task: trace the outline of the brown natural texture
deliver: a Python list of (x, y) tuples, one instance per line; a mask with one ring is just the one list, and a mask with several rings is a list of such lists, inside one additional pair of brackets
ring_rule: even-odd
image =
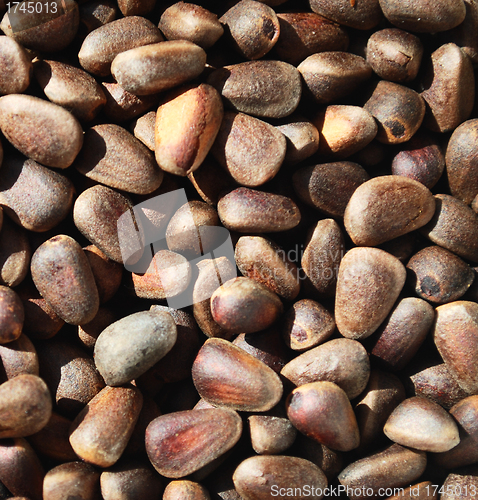
[(39, 375), (39, 362), (36, 350), (34, 346), (28, 337), (22, 333), (18, 339), (5, 345), (0, 345), (0, 358), (2, 367), (0, 379), (3, 381), (10, 379), (22, 374), (26, 374)]
[[(45, 8), (41, 9), (39, 14), (37, 8), (33, 12), (27, 8), (25, 12), (19, 11), (16, 16), (12, 26), (8, 13), (5, 13), (0, 24), (1, 29), (6, 35), (11, 37), (23, 46), (37, 51), (56, 52), (65, 49), (73, 40), (78, 30), (79, 22), (79, 11), (77, 2), (73, 0), (66, 0), (60, 4), (63, 15), (58, 17), (53, 10), (53, 6), (49, 9)], [(57, 9), (60, 10), (60, 6), (57, 3)]]
[(24, 229), (13, 223), (8, 217), (4, 217), (0, 235), (0, 284), (12, 287), (19, 285), (23, 280), (28, 272), (31, 255), (31, 249), (27, 233)]
[(293, 164), (298, 163), (308, 158), (317, 152), (319, 144), (320, 135), (317, 129), (310, 121), (298, 114), (294, 114), (287, 118), (283, 119), (276, 127), (286, 138), (287, 147), (284, 162), (286, 164)]
[(281, 370), (281, 375), (295, 385), (299, 387), (305, 384), (321, 381), (332, 382), (341, 388), (351, 400), (358, 396), (366, 387), (370, 373), (370, 364), (367, 352), (361, 344), (355, 340), (339, 338), (331, 340), (302, 354), (291, 361)]
[(359, 186), (352, 195), (346, 208), (344, 216), (344, 222), (346, 230), (356, 245), (365, 246), (374, 246), (398, 237), (415, 230), (427, 224), (433, 216), (435, 209), (435, 203), (432, 193), (422, 184), (412, 179), (400, 176), (380, 176), (372, 179)]
[(378, 127), (377, 140), (385, 144), (399, 144), (407, 141), (417, 132), (423, 121), (426, 109), (425, 100), (415, 91), (403, 85), (396, 83), (380, 80), (374, 87), (373, 93), (364, 105), (364, 109), (371, 113), (378, 123)]
[(248, 417), (249, 428), (251, 439), (251, 445), (256, 453), (264, 455), (277, 455), (288, 449), (294, 442), (296, 438), (297, 432), (282, 410), (280, 413), (272, 411), (265, 415), (252, 415)]
[(281, 329), (284, 340), (288, 347), (299, 352), (304, 351), (323, 343), (331, 336), (335, 329), (335, 321), (333, 315), (323, 306), (314, 300), (308, 299), (301, 299), (293, 304), (284, 316), (284, 322)]
[(176, 175), (186, 176), (197, 169), (201, 165), (213, 144), (219, 131), (223, 117), (223, 105), (219, 94), (214, 88), (207, 84), (201, 84), (197, 86), (188, 86), (174, 91), (168, 95), (157, 111), (155, 127), (155, 155), (158, 165), (164, 170)]
[(166, 9), (161, 16), (158, 27), (168, 40), (187, 40), (196, 44), (205, 49), (214, 45), (223, 34), (224, 30), (216, 15), (199, 5), (180, 1), (175, 3)]
[[(263, 500), (267, 500), (274, 492), (286, 491), (289, 487), (293, 492), (297, 487), (300, 491), (306, 485), (313, 485), (318, 490), (325, 490), (328, 483), (326, 477), (320, 468), (311, 462), (300, 458), (279, 455), (265, 457), (257, 456), (246, 459), (236, 468), (233, 477), (234, 485), (241, 498)], [(315, 495), (310, 497), (319, 500), (322, 496)], [(277, 490), (270, 489), (273, 484)], [(297, 496), (293, 498), (301, 498)]]
[(349, 400), (346, 394), (342, 389), (332, 382), (321, 381), (303, 385), (295, 389), (289, 396), (286, 402), (287, 414), (290, 421), (303, 434), (334, 450), (341, 451), (350, 451), (358, 447), (360, 440), (357, 422)]
[[(134, 121), (130, 127), (130, 131), (132, 131), (133, 135), (138, 139), (144, 144), (153, 152), (155, 148), (155, 135), (156, 111), (150, 111), (150, 112), (143, 114)], [(134, 94), (130, 94), (131, 96)]]
[(30, 83), (30, 79), (32, 68), (31, 60), (24, 48), (20, 44), (10, 37), (5, 36), (1, 36), (0, 39), (0, 94), (19, 94), (26, 90)]
[(312, 0), (309, 5), (313, 11), (342, 25), (358, 29), (367, 30), (373, 28), (381, 21), (383, 17), (378, 0), (367, 0), (355, 3), (348, 0), (342, 0), (332, 3), (326, 0)]
[(322, 104), (327, 104), (350, 94), (362, 83), (370, 78), (372, 74), (372, 69), (364, 59), (357, 55), (345, 52), (337, 51), (329, 51), (311, 55), (301, 62), (297, 69), (299, 70), (305, 82), (305, 88), (308, 94), (312, 96), (317, 103)]
[(406, 269), (397, 258), (379, 249), (362, 247), (357, 247), (349, 251), (343, 258), (339, 269), (335, 307), (335, 318), (338, 329), (343, 336), (354, 339), (362, 339), (371, 335), (380, 325), (392, 308), (401, 291), (406, 279)]
[(125, 317), (107, 327), (99, 336), (95, 345), (94, 357), (96, 366), (107, 384), (111, 386), (119, 386), (131, 381), (144, 373), (168, 353), (176, 342), (177, 336), (176, 326), (170, 314), (162, 311), (142, 311)]
[(420, 450), (434, 452), (445, 452), (453, 448), (460, 442), (457, 425), (451, 416), (439, 405), (425, 398), (413, 397), (402, 401), (392, 412), (384, 426), (384, 433), (391, 440), (404, 446)]
[(137, 47), (118, 54), (111, 63), (111, 71), (116, 81), (127, 91), (139, 95), (150, 95), (166, 90), (193, 79), (200, 75), (204, 68), (206, 60), (206, 54), (202, 48), (191, 42), (183, 40), (174, 40)]
[(211, 297), (211, 311), (213, 319), (226, 330), (236, 333), (251, 333), (262, 330), (272, 325), (278, 318), (283, 311), (283, 307), (279, 297), (268, 288), (255, 280), (247, 277), (239, 277), (228, 281), (218, 288)]
[(329, 216), (343, 216), (347, 205), (352, 195), (358, 187), (368, 180), (369, 176), (365, 170), (359, 165), (353, 162), (344, 161), (338, 162), (319, 164), (314, 166), (301, 168), (293, 174), (292, 179), (295, 190), (303, 201), (319, 210)]
[(32, 258), (31, 265), (32, 278), (38, 290), (53, 309), (65, 322), (77, 325), (91, 321), (97, 313), (99, 305), (99, 299), (94, 277), (87, 258), (79, 244), (72, 237), (65, 235), (58, 235), (48, 240), (37, 249)]
[(228, 229), (244, 233), (272, 232), (283, 231), (293, 228), (299, 224), (301, 215), (298, 207), (290, 198), (277, 194), (244, 188), (238, 188), (224, 196), (219, 200), (217, 208), (220, 219), (223, 225)]
[(338, 24), (317, 14), (310, 12), (297, 12), (295, 13), (278, 13), (277, 16), (279, 20), (280, 30), (279, 38), (274, 47), (274, 52), (278, 55), (280, 59), (294, 65), (297, 65), (309, 56), (315, 53), (329, 51), (344, 51), (347, 49), (349, 40), (348, 34), (345, 28)]
[(359, 428), (360, 436), (360, 451), (366, 451), (375, 447), (380, 443), (385, 441), (383, 431), (383, 427), (389, 416), (396, 406), (404, 400), (406, 396), (404, 388), (399, 378), (393, 374), (374, 369), (371, 371), (369, 381), (360, 399), (354, 408)]
[(366, 492), (368, 488), (373, 489), (376, 496), (380, 487), (387, 488), (391, 488), (405, 486), (419, 478), (425, 470), (427, 462), (427, 457), (425, 452), (408, 449), (397, 444), (393, 444), (384, 450), (376, 453), (365, 458), (360, 459), (352, 463), (341, 472), (338, 477), (339, 482), (346, 487), (356, 490), (358, 494), (354, 494), (350, 498), (357, 500), (367, 498), (363, 493), (364, 486)]
[(114, 188), (137, 194), (148, 194), (159, 187), (163, 178), (163, 173), (158, 167), (151, 152), (137, 139), (122, 127), (114, 124), (101, 124), (88, 129), (85, 134), (84, 147), (74, 166), (83, 174), (93, 180)]
[(283, 389), (282, 384), (277, 374), (264, 363), (246, 352), (223, 339), (208, 339), (200, 350), (192, 367), (192, 375), (195, 386), (201, 397), (216, 406), (245, 411), (268, 411), (278, 403), (282, 395)]
[(447, 132), (452, 130), (464, 121), (469, 118), (473, 108), (475, 85), (473, 67), (470, 59), (457, 45), (450, 43), (441, 46), (433, 53), (424, 73), (420, 80), (421, 96), (427, 104), (427, 114), (424, 122), (428, 129), (439, 132)]
[(231, 176), (239, 185), (250, 187), (257, 187), (272, 179), (278, 172), (286, 155), (286, 139), (280, 131), (268, 123), (243, 113), (226, 112), (214, 144), (211, 151), (217, 161)]
[[(282, 61), (251, 61), (224, 67), (213, 72), (208, 78), (208, 82), (219, 91), (227, 106), (237, 111), (264, 118), (282, 118), (291, 114), (297, 107), (301, 98), (302, 86), (300, 74), (294, 66)], [(255, 85), (250, 85), (252, 80)]]
[(45, 60), (35, 64), (35, 76), (40, 86), (50, 101), (61, 106), (69, 111), (77, 118), (81, 121), (90, 121), (94, 119), (102, 107), (106, 102), (106, 98), (100, 86), (93, 77), (83, 70), (67, 64), (52, 60)]
[(83, 144), (83, 132), (79, 123), (71, 113), (57, 105), (33, 96), (16, 94), (0, 97), (0, 129), (11, 144), (23, 154), (33, 160), (37, 161), (43, 165), (62, 169), (70, 166), (78, 154)]
[(434, 243), (454, 253), (463, 258), (474, 262), (478, 262), (478, 215), (470, 208), (458, 199), (446, 194), (440, 194), (435, 196), (436, 208), (433, 216), (430, 221), (421, 231), (424, 235)]
[(118, 6), (121, 12), (125, 17), (130, 16), (136, 16), (145, 15), (149, 13), (155, 8), (156, 0), (118, 0)]
[(22, 302), (17, 293), (10, 288), (2, 285), (0, 288), (0, 344), (5, 344), (16, 340), (21, 336), (24, 319), (24, 310)]
[(243, 275), (256, 281), (264, 285), (271, 291), (288, 300), (294, 299), (298, 294), (300, 290), (300, 284), (297, 266), (289, 259), (284, 251), (276, 244), (272, 241), (263, 237), (257, 236), (243, 236), (238, 239), (235, 248), (235, 260), (236, 264)]
[(242, 431), (242, 421), (237, 413), (226, 409), (213, 408), (209, 409), (175, 412), (159, 417), (151, 422), (146, 431), (146, 448), (150, 461), (158, 472), (162, 475), (169, 478), (181, 478), (201, 469), (225, 453), (237, 443)]
[(117, 4), (111, 0), (94, 0), (90, 2), (82, 3), (79, 5), (80, 23), (88, 33), (102, 26), (115, 20), (117, 16)]
[(263, 3), (253, 0), (241, 0), (229, 9), (219, 20), (226, 28), (226, 36), (232, 40), (234, 48), (244, 57), (251, 60), (258, 59), (268, 53), (278, 40), (280, 29), (279, 21), (273, 9)]
[(49, 470), (44, 479), (43, 488), (43, 498), (46, 500), (59, 500), (63, 498), (80, 498), (83, 500), (93, 500), (99, 496), (99, 472), (91, 465), (77, 461), (64, 463)]
[(136, 16), (132, 16), (110, 22), (94, 30), (85, 38), (78, 54), (79, 61), (82, 67), (87, 71), (98, 76), (106, 76), (110, 74), (110, 66), (117, 54), (133, 48), (155, 43), (161, 42), (163, 38), (158, 28), (150, 21), (142, 17)]
[(478, 136), (478, 119), (473, 119), (465, 122), (455, 129), (446, 148), (446, 171), (451, 194), (465, 203), (470, 204), (474, 199), (478, 193), (478, 165), (475, 159), (477, 152), (476, 147), (476, 143)]
[(50, 417), (52, 409), (52, 404), (50, 394), (44, 381), (35, 375), (27, 374), (22, 374), (0, 385), (0, 416), (1, 420), (0, 429), (0, 438), (13, 438), (29, 436), (41, 430), (47, 423)]
[(171, 481), (165, 489), (163, 496), (163, 500), (210, 500), (210, 496), (206, 488), (199, 483), (187, 480), (178, 480), (174, 481)]
[(106, 387), (98, 393), (78, 415), (73, 422), (70, 437), (70, 442), (76, 454), (83, 460), (99, 467), (108, 467), (117, 462), (124, 450), (132, 433), (140, 412), (142, 404), (142, 396), (138, 389), (131, 386), (123, 387)]

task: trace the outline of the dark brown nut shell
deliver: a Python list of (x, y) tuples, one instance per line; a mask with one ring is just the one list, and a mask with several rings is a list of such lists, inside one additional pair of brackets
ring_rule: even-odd
[(342, 217), (344, 214), (347, 204), (357, 188), (369, 179), (369, 175), (361, 166), (356, 163), (345, 161), (343, 162), (326, 163), (300, 169), (294, 173), (292, 179), (295, 190), (303, 201), (316, 208), (328, 215)]
[(277, 320), (283, 309), (282, 303), (277, 295), (271, 291), (267, 287), (253, 279), (245, 277), (239, 277), (228, 281), (218, 288), (211, 297), (211, 311), (213, 319), (226, 330), (236, 333), (251, 333), (260, 331), (270, 326)]
[(50, 418), (52, 409), (52, 403), (50, 393), (46, 384), (41, 378), (35, 375), (27, 374), (22, 374), (0, 385), (0, 414), (1, 418), (0, 433), (0, 438), (12, 438), (29, 436), (41, 430), (47, 423)]
[(272, 125), (263, 121), (243, 113), (226, 112), (214, 144), (211, 151), (217, 161), (231, 176), (238, 184), (249, 187), (257, 187), (272, 179), (278, 172), (284, 160), (287, 146), (285, 136)]
[(122, 256), (118, 236), (117, 221), (124, 213), (133, 209), (131, 201), (121, 194), (105, 186), (97, 185), (86, 190), (76, 199), (73, 210), (73, 217), (75, 225), (83, 235), (109, 258), (115, 262), (122, 263)]
[(352, 195), (345, 210), (344, 219), (345, 228), (355, 244), (363, 246), (372, 246), (380, 244), (398, 237), (422, 227), (432, 219), (435, 209), (435, 201), (431, 192), (422, 183), (406, 177), (390, 175), (392, 176), (380, 176), (367, 181), (357, 188)]
[(475, 34), (478, 24), (478, 6), (474, 1), (464, 0), (466, 11), (466, 15), (464, 21), (455, 28), (442, 34), (443, 38), (447, 41), (452, 42), (461, 47), (464, 52), (468, 55), (474, 64), (478, 61), (478, 46)]
[(349, 40), (348, 34), (345, 28), (338, 24), (317, 14), (309, 12), (298, 12), (294, 13), (278, 13), (277, 16), (279, 20), (280, 28), (280, 33), (279, 38), (274, 47), (274, 52), (278, 55), (280, 59), (294, 65), (298, 65), (302, 61), (311, 55), (319, 52), (334, 51), (346, 51)]
[(36, 97), (18, 94), (11, 94), (0, 98), (0, 129), (11, 144), (26, 156), (46, 166), (61, 168), (66, 168), (71, 165), (81, 149), (83, 142), (83, 131), (79, 123), (73, 115), (62, 107)]
[(158, 500), (163, 489), (163, 483), (160, 477), (146, 461), (125, 461), (115, 465), (107, 470), (102, 472), (100, 477), (101, 491), (102, 498), (105, 500), (127, 500), (135, 498), (146, 500)]
[(28, 437), (28, 440), (32, 445), (35, 450), (43, 456), (61, 462), (68, 462), (77, 460), (77, 456), (74, 452), (69, 442), (69, 436), (71, 424), (70, 420), (52, 411), (49, 422), (39, 432)]
[(170, 482), (165, 489), (163, 495), (163, 500), (210, 500), (210, 496), (206, 488), (199, 483), (187, 480), (176, 480)]
[(233, 447), (239, 439), (242, 431), (242, 421), (236, 412), (224, 409), (215, 408), (211, 409), (194, 410), (175, 412), (159, 417), (151, 422), (146, 431), (146, 448), (150, 461), (158, 472), (162, 475), (169, 478), (180, 478), (197, 471), (221, 456)]
[(125, 17), (132, 16), (141, 16), (150, 13), (154, 8), (156, 4), (156, 0), (118, 0), (118, 6), (121, 12)]
[(470, 393), (478, 391), (478, 367), (474, 361), (478, 352), (478, 304), (474, 302), (462, 301), (456, 301), (436, 308), (436, 320), (433, 333), (435, 344), (447, 366), (450, 373), (464, 390)]
[(375, 248), (356, 247), (346, 253), (341, 262), (338, 275), (335, 308), (335, 319), (339, 332), (345, 337), (355, 339), (362, 339), (371, 335), (380, 325), (392, 308), (402, 289), (406, 279), (406, 270), (402, 263), (395, 257), (382, 250)]
[(38, 342), (36, 346), (40, 363), (40, 374), (47, 384), (49, 388), (58, 411), (68, 416), (76, 416), (90, 400), (104, 388), (105, 384), (94, 364), (93, 359), (83, 350), (75, 345), (56, 338), (47, 342)]
[(316, 127), (308, 120), (299, 115), (293, 115), (287, 119), (282, 120), (276, 127), (286, 138), (287, 148), (284, 163), (289, 164), (296, 164), (308, 158), (317, 152), (319, 144), (320, 135)]
[(248, 421), (252, 446), (255, 452), (262, 455), (277, 455), (291, 447), (296, 438), (297, 432), (289, 420), (285, 417), (285, 413), (281, 416), (274, 415), (274, 410), (267, 415), (252, 415), (248, 417)]
[(87, 500), (92, 500), (98, 497), (100, 491), (99, 486), (99, 481), (100, 473), (95, 468), (88, 464), (79, 461), (75, 462), (69, 462), (61, 464), (49, 470), (45, 476), (43, 486), (43, 498), (50, 500), (55, 500), (66, 497), (79, 498)]
[(270, 118), (282, 118), (291, 114), (298, 106), (302, 90), (302, 86), (300, 74), (294, 66), (282, 61), (250, 61), (243, 63), (224, 67), (213, 72), (208, 79), (208, 83), (217, 89), (225, 101), (226, 106), (240, 112), (259, 117)]
[(24, 310), (22, 302), (18, 294), (13, 290), (8, 287), (2, 285), (0, 288), (0, 344), (3, 344), (17, 340), (21, 336), (24, 319)]
[[(123, 89), (119, 84), (115, 83), (102, 82), (101, 87), (106, 98), (106, 102), (102, 112), (113, 122), (118, 123), (130, 120), (142, 114), (152, 108), (157, 106), (159, 101), (159, 94), (154, 94), (143, 96), (137, 96)], [(153, 131), (153, 144), (154, 142), (154, 129)]]
[(396, 443), (416, 449), (432, 452), (445, 452), (456, 446), (460, 441), (457, 425), (451, 416), (442, 407), (426, 398), (418, 397), (414, 397), (403, 400), (392, 412), (384, 426), (384, 432), (387, 437)]
[(332, 219), (325, 219), (320, 221), (311, 230), (310, 237), (307, 239), (305, 249), (301, 261), (302, 270), (313, 286), (322, 297), (330, 297), (335, 294), (336, 284), (340, 263), (345, 251), (344, 237), (338, 223)]
[[(447, 476), (443, 485), (443, 492), (439, 498), (443, 500), (457, 500), (463, 496), (467, 496), (467, 491), (474, 491), (478, 488), (477, 467), (473, 466), (455, 473), (451, 473)], [(466, 492), (463, 495), (460, 491)]]
[(284, 250), (270, 240), (259, 236), (243, 236), (238, 239), (235, 248), (235, 257), (236, 265), (244, 276), (252, 279), (264, 285), (271, 291), (288, 300), (293, 300), (298, 294), (300, 290), (300, 284), (297, 266), (288, 258)]
[(108, 467), (116, 463), (121, 456), (133, 431), (142, 406), (142, 396), (138, 389), (132, 386), (123, 387), (106, 387), (96, 395), (78, 415), (71, 425), (70, 443), (76, 454), (84, 461), (100, 467)]
[[(138, 139), (144, 144), (153, 152), (155, 148), (155, 131), (156, 115), (156, 111), (151, 111), (136, 119), (132, 124), (130, 128), (134, 136)], [(130, 94), (131, 96), (134, 94)]]
[(305, 435), (334, 450), (341, 451), (350, 451), (358, 447), (360, 440), (357, 422), (350, 402), (345, 392), (333, 382), (321, 381), (305, 384), (295, 389), (289, 396), (286, 402), (287, 414), (289, 419), (296, 428)]
[(400, 0), (379, 0), (380, 6), (387, 20), (399, 28), (415, 32), (434, 33), (451, 29), (460, 24), (465, 19), (466, 11), (464, 1), (446, 0), (439, 0), (432, 5), (425, 1), (419, 1), (404, 5)]
[(65, 0), (60, 6), (56, 4), (58, 9), (63, 9), (63, 14), (57, 18), (52, 6), (49, 11), (45, 8), (38, 13), (36, 9), (32, 12), (28, 10), (17, 15), (13, 27), (11, 24), (8, 13), (5, 13), (0, 24), (1, 29), (6, 35), (11, 37), (23, 46), (35, 50), (47, 52), (55, 52), (65, 49), (73, 40), (78, 30), (79, 22), (79, 11), (77, 2), (73, 0)]
[(381, 80), (376, 84), (371, 96), (364, 105), (365, 110), (369, 111), (378, 122), (378, 127), (377, 140), (385, 144), (399, 144), (407, 141), (417, 132), (423, 121), (426, 109), (425, 102), (421, 95), (409, 88), (396, 83)]
[(18, 339), (5, 345), (0, 345), (0, 357), (2, 368), (2, 378), (11, 379), (19, 375), (24, 374), (39, 375), (39, 363), (36, 349), (28, 337), (22, 333)]
[(478, 459), (478, 450), (477, 446), (478, 438), (477, 418), (478, 414), (478, 396), (474, 395), (463, 399), (450, 409), (450, 413), (454, 418), (460, 427), (460, 443), (454, 448), (446, 452), (435, 455), (434, 459), (437, 464), (448, 469), (453, 469), (475, 463)]
[(427, 462), (427, 457), (425, 452), (406, 448), (397, 444), (393, 444), (384, 450), (352, 463), (341, 472), (338, 477), (339, 482), (343, 485), (356, 493), (349, 497), (353, 500), (359, 500), (367, 498), (366, 493), (369, 487), (374, 491), (374, 495), (377, 495), (380, 488), (389, 488), (405, 486), (419, 478), (425, 470)]
[(472, 209), (456, 198), (452, 196), (444, 194), (440, 194), (435, 196), (436, 205), (435, 212), (430, 221), (421, 231), (424, 235), (434, 243), (454, 253), (463, 258), (474, 262), (478, 262), (478, 216)]
[(451, 136), (447, 146), (445, 159), (447, 176), (451, 194), (455, 197), (467, 204), (471, 203), (478, 193), (478, 165), (474, 159), (477, 152), (476, 147), (478, 136), (478, 119), (473, 119), (465, 122), (456, 128)]
[(469, 118), (473, 108), (475, 91), (475, 82), (472, 63), (466, 54), (455, 44), (444, 44), (432, 54), (420, 82), (420, 86), (423, 90), (420, 94), (427, 104), (427, 114), (424, 122), (425, 126), (431, 130), (439, 132), (447, 132), (452, 130)]
[(177, 336), (176, 326), (170, 314), (162, 311), (156, 312), (142, 311), (125, 317), (107, 327), (99, 336), (96, 342), (94, 353), (95, 363), (100, 373), (108, 385), (113, 386), (122, 385), (135, 379), (144, 373), (168, 353), (176, 342)]
[(130, 16), (125, 18), (110, 22), (94, 30), (85, 38), (78, 54), (79, 61), (82, 67), (88, 72), (98, 76), (106, 76), (110, 74), (110, 66), (117, 54), (133, 48), (160, 42), (164, 39), (158, 28), (150, 21), (142, 17), (136, 16)]
[(10, 493), (17, 496), (26, 496), (31, 500), (42, 500), (42, 486), (45, 473), (38, 457), (25, 438), (16, 438), (3, 441), (0, 444), (0, 459), (1, 463), (0, 472), (0, 480)]
[(307, 299), (303, 299), (294, 303), (284, 316), (284, 323), (281, 329), (284, 340), (287, 346), (296, 351), (304, 351), (323, 343), (331, 336), (335, 329), (335, 321), (332, 314), (323, 306), (314, 300)]
[(89, 322), (95, 317), (99, 306), (99, 297), (94, 278), (88, 260), (81, 247), (73, 238), (65, 235), (58, 235), (48, 240), (37, 249), (32, 258), (31, 265), (32, 278), (38, 290), (53, 309), (65, 322), (76, 325)]
[(281, 371), (281, 375), (298, 387), (307, 384), (320, 381), (332, 382), (341, 388), (351, 400), (358, 396), (366, 387), (370, 374), (370, 364), (367, 352), (359, 342), (349, 339), (339, 338), (327, 342), (298, 356), (288, 363)]
[(393, 175), (401, 175), (415, 180), (420, 182), (431, 190), (441, 177), (445, 167), (445, 157), (438, 141), (429, 135), (419, 131), (406, 143), (401, 146), (400, 150), (393, 159), (391, 167)]
[(423, 52), (423, 47), (422, 43), (418, 37), (410, 33), (397, 29), (393, 28), (391, 29), (383, 29), (372, 34), (368, 40), (366, 60), (371, 66), (375, 73), (385, 80), (393, 81), (398, 83), (411, 81), (416, 77), (420, 68)]
[(280, 27), (278, 18), (273, 9), (263, 3), (252, 0), (241, 0), (227, 11), (218, 21), (225, 25), (227, 34), (231, 37), (236, 50), (246, 58), (252, 60), (261, 58), (270, 51), (277, 41), (279, 37)]
[(191, 42), (183, 40), (174, 40), (134, 48), (118, 54), (114, 59), (111, 65), (111, 72), (117, 82), (127, 91), (139, 95), (150, 95), (166, 90), (193, 79), (200, 75), (204, 69), (206, 61), (206, 54), (202, 48)]
[(303, 77), (307, 91), (315, 100), (318, 104), (327, 104), (348, 95), (356, 89), (359, 84), (369, 79), (372, 74), (372, 69), (363, 58), (354, 54), (340, 51), (331, 51), (311, 55), (301, 62), (297, 68)]
[(208, 10), (199, 5), (180, 1), (175, 3), (166, 9), (161, 16), (158, 27), (168, 40), (187, 40), (196, 44), (205, 49), (209, 48), (216, 43), (223, 34), (224, 30), (216, 15)]
[[(267, 500), (276, 492), (301, 490), (306, 485), (313, 485), (314, 490), (319, 491), (325, 490), (328, 484), (327, 479), (321, 469), (311, 462), (302, 458), (277, 455), (279, 456), (254, 456), (243, 461), (236, 469), (233, 476), (234, 485), (241, 498), (253, 498), (257, 500)], [(316, 500), (320, 500), (323, 495), (317, 494), (310, 497)], [(293, 496), (297, 499), (301, 497)]]
[(97, 286), (100, 302), (102, 304), (110, 300), (118, 290), (120, 286), (123, 272), (123, 268), (120, 264), (110, 260), (103, 252), (93, 245), (89, 245), (83, 249), (88, 259)]
[(13, 220), (22, 227), (31, 231), (42, 232), (50, 230), (61, 222), (69, 213), (73, 200), (74, 188), (72, 183), (68, 178), (41, 165), (34, 161), (18, 155), (10, 155), (3, 163), (0, 175), (0, 202)]
[(407, 269), (411, 272), (409, 276), (411, 285), (414, 287), (416, 293), (422, 298), (436, 304), (443, 304), (457, 300), (463, 296), (470, 286), (476, 276), (473, 269), (453, 253), (443, 248), (436, 246), (431, 246), (423, 249), (412, 256), (407, 265)]
[(0, 52), (1, 56), (0, 69), (1, 74), (0, 79), (0, 94), (18, 94), (24, 92), (29, 87), (32, 70), (32, 63), (30, 58), (24, 48), (17, 42), (13, 38), (5, 36), (0, 36)]
[(163, 173), (158, 167), (151, 152), (138, 140), (125, 129), (115, 124), (101, 124), (87, 130), (85, 134), (84, 146), (75, 164), (79, 172), (94, 180), (110, 187), (137, 194), (147, 194), (152, 192), (160, 186), (163, 178)]
[(92, 121), (106, 102), (106, 98), (101, 87), (92, 76), (83, 70), (67, 64), (52, 60), (44, 60), (35, 64), (35, 77), (49, 100), (54, 103), (63, 107), (72, 113), (75, 117), (81, 121)]
[(365, 451), (376, 447), (377, 444), (384, 440), (383, 427), (390, 414), (397, 405), (405, 399), (406, 395), (403, 385), (398, 377), (390, 373), (374, 369), (370, 373), (369, 381), (360, 399), (354, 408), (360, 432), (360, 451)]
[(191, 266), (188, 260), (180, 254), (166, 250), (159, 250), (153, 257), (150, 264), (144, 274), (140, 274), (132, 273), (132, 278), (134, 293), (137, 297), (149, 299), (161, 299), (178, 296), (187, 289), (190, 283), (192, 275)]
[(223, 117), (223, 106), (220, 95), (212, 86), (203, 83), (198, 86), (190, 86), (176, 90), (167, 96), (165, 102), (157, 109), (155, 128), (155, 155), (158, 165), (164, 170), (176, 175), (185, 176), (194, 171), (201, 165), (213, 144), (219, 131)]
[(80, 20), (81, 25), (85, 28), (87, 33), (88, 33), (102, 26), (115, 20), (117, 16), (117, 3), (110, 0), (94, 0), (86, 3), (81, 3), (79, 6)]
[(371, 142), (377, 134), (378, 129), (377, 124), (373, 117), (369, 112), (362, 108), (357, 106), (341, 105), (330, 105), (316, 115), (313, 121), (320, 134), (319, 151), (322, 155), (336, 159), (341, 159), (346, 158), (361, 150)]
[(0, 234), (0, 284), (12, 287), (19, 285), (23, 280), (28, 272), (31, 255), (31, 249), (27, 233), (24, 229), (13, 222), (5, 216)]
[(98, 337), (103, 330), (118, 319), (116, 314), (112, 309), (100, 306), (97, 314), (91, 322), (78, 326), (78, 340), (89, 350), (93, 350)]
[(244, 233), (252, 233), (285, 231), (298, 225), (301, 219), (301, 215), (298, 207), (290, 198), (280, 195), (244, 188), (239, 188), (224, 196), (219, 200), (217, 208), (220, 219), (223, 225), (228, 229)]
[(368, 0), (358, 3), (352, 2), (348, 0), (342, 0), (332, 3), (325, 0), (310, 0), (310, 8), (315, 12), (342, 25), (351, 27), (356, 29), (367, 30), (372, 28), (379, 24), (383, 17), (378, 0)]
[(405, 367), (417, 352), (432, 326), (435, 316), (433, 307), (423, 300), (413, 297), (407, 297), (399, 301), (395, 306), (390, 315), (379, 328), (366, 344), (371, 356), (390, 371), (398, 371)]
[(267, 411), (274, 407), (282, 397), (283, 389), (282, 384), (277, 374), (264, 363), (238, 347), (223, 339), (208, 339), (200, 350), (192, 367), (192, 374), (194, 385), (202, 398), (216, 406), (245, 411)]

